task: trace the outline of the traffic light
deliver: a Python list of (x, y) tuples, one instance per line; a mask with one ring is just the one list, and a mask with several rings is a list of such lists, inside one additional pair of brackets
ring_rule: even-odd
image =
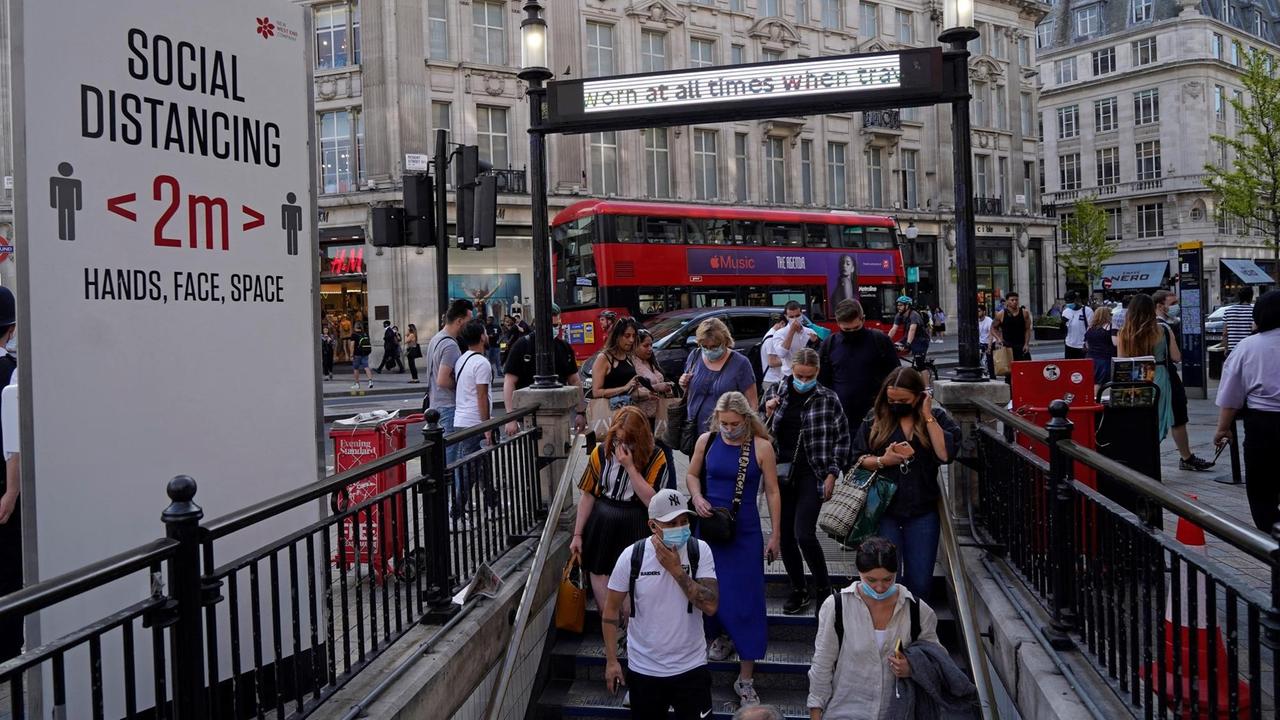
[(419, 247), (433, 247), (437, 241), (435, 237), (435, 210), (432, 178), (425, 174), (408, 174), (403, 176), (404, 221), (407, 244)]
[(477, 250), (496, 247), (496, 200), (498, 180), (497, 176), (490, 174), (485, 174), (478, 179), (474, 199), (474, 207), (472, 227), (472, 234), (468, 239), (468, 246)]
[(372, 213), (372, 239), (371, 244), (376, 247), (399, 247), (404, 245), (405, 232), (404, 217), (404, 210), (398, 207), (374, 207)]
[[(457, 247), (462, 248), (492, 247), (492, 245), (475, 245), (475, 234), (476, 190), (481, 180), (491, 169), (491, 164), (480, 159), (478, 146), (461, 146), (458, 152), (455, 168), (456, 224)], [(496, 213), (496, 204), (490, 204), (491, 211)]]

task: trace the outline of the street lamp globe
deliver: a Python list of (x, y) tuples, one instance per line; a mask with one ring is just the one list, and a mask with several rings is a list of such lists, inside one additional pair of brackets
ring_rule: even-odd
[(522, 68), (518, 76), (526, 80), (545, 80), (550, 78), (547, 41), (547, 27), (542, 15), (543, 8), (539, 2), (531, 0), (524, 5), (526, 17), (521, 24)]
[(919, 235), (919, 229), (915, 226), (913, 221), (909, 221), (908, 225), (904, 232), (905, 237), (909, 240), (913, 241), (917, 239)]
[(944, 43), (967, 42), (979, 36), (974, 23), (974, 5), (973, 0), (944, 0), (943, 25), (944, 29), (938, 39)]

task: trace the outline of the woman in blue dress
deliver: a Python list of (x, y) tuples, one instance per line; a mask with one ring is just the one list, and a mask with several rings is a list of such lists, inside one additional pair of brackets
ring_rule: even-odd
[[(736, 648), (740, 663), (740, 674), (733, 687), (743, 707), (761, 703), (753, 685), (754, 663), (766, 655), (767, 627), (763, 558), (771, 562), (780, 555), (781, 521), (781, 497), (777, 481), (775, 456), (768, 432), (745, 395), (735, 391), (720, 396), (710, 417), (710, 431), (699, 436), (689, 465), (687, 482), (693, 505), (700, 517), (710, 517), (713, 507), (732, 508), (743, 453), (748, 459), (733, 539), (723, 543), (709, 542), (721, 587), (733, 589), (721, 596), (718, 612), (704, 621), (709, 644), (708, 657), (716, 662), (728, 659)], [(772, 530), (766, 547), (756, 500), (762, 485), (766, 494)]]

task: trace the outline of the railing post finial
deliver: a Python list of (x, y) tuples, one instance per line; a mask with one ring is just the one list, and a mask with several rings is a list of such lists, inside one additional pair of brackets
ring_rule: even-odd
[(202, 720), (207, 716), (206, 691), (204, 680), (204, 629), (201, 615), (204, 604), (204, 596), (201, 573), (201, 544), (203, 509), (194, 502), (198, 484), (191, 476), (177, 475), (168, 482), (166, 489), (171, 504), (161, 513), (167, 537), (179, 543), (168, 565), (169, 594), (174, 603), (174, 623), (170, 631), (174, 636), (174, 651), (170, 659), (170, 668), (174, 681), (174, 716), (179, 720)]

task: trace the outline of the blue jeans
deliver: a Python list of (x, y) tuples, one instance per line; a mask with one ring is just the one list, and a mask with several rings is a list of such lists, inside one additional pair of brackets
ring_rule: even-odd
[[(439, 423), (445, 436), (452, 434), (455, 430), (454, 425), (454, 420), (456, 409), (454, 406), (434, 408), (440, 413)], [(458, 447), (456, 443), (454, 444), (446, 444), (446, 460), (448, 464), (452, 464), (458, 456)]]
[(878, 530), (880, 536), (892, 541), (898, 548), (901, 567), (897, 581), (906, 587), (916, 598), (927, 600), (932, 582), (933, 570), (937, 555), (940, 530), (940, 520), (935, 510), (915, 517), (904, 519), (882, 516)]
[[(482, 456), (470, 462), (466, 462), (454, 472), (454, 500), (451, 516), (455, 519), (461, 518), (466, 510), (470, 510), (471, 497), (475, 483), (479, 480), (483, 485), (485, 505), (491, 508), (498, 506), (499, 502), (497, 491), (492, 478), (492, 471), (487, 458)], [(484, 445), (484, 435), (478, 435), (463, 440), (455, 444), (459, 459), (464, 459), (481, 450)]]

